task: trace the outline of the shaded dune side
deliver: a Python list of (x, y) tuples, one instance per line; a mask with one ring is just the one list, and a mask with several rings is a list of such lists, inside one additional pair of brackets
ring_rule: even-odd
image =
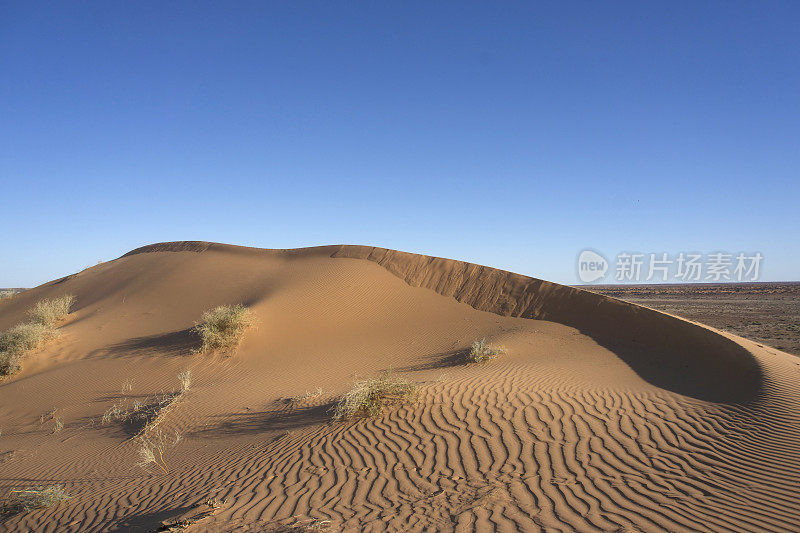
[(302, 255), (326, 255), (331, 257), (369, 260), (383, 267), (412, 286), (430, 289), (480, 310), (506, 316), (552, 321), (576, 328), (616, 354), (645, 380), (657, 386), (703, 400), (723, 402), (743, 402), (753, 399), (759, 391), (762, 380), (761, 368), (749, 351), (730, 339), (702, 326), (653, 310), (590, 292), (502, 270), (461, 261), (359, 245), (337, 245), (288, 250), (270, 250), (196, 241), (182, 241), (145, 246), (127, 253), (124, 257), (140, 253), (189, 251), (201, 253), (208, 250), (228, 253)]

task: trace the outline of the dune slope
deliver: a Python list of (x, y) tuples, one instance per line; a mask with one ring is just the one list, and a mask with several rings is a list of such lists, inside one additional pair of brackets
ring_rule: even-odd
[[(26, 359), (23, 371), (0, 385), (0, 489), (61, 483), (72, 497), (55, 507), (0, 518), (0, 529), (48, 531), (155, 531), (162, 523), (190, 518), (189, 531), (278, 531), (301, 526), (343, 530), (674, 531), (800, 531), (800, 364), (790, 355), (668, 315), (587, 292), (478, 265), (369, 247), (335, 246), (293, 250), (266, 250), (198, 242), (155, 244), (0, 302), (0, 329), (11, 327), (40, 299), (75, 293), (77, 301), (58, 338)], [(194, 383), (160, 423), (170, 442), (163, 455), (168, 472), (136, 466), (139, 446), (129, 426), (100, 420), (112, 405), (126, 407), (177, 386), (177, 373), (190, 368)], [(369, 377), (389, 368), (420, 385), (417, 399), (372, 419), (333, 423), (329, 408), (357, 377)], [(207, 308), (236, 302), (250, 306), (259, 321), (232, 357), (192, 353), (198, 342), (191, 328)], [(458, 357), (474, 340), (484, 338), (507, 347), (508, 354), (485, 365), (464, 365)], [(221, 502), (212, 508), (202, 504), (211, 498)], [(65, 426), (55, 433), (55, 418)]]

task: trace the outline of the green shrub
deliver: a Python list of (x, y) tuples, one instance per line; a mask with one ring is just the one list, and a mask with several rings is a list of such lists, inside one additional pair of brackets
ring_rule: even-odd
[(417, 386), (405, 379), (393, 376), (390, 370), (379, 377), (355, 382), (353, 388), (342, 397), (333, 409), (333, 419), (342, 420), (359, 417), (380, 415), (386, 405), (393, 403), (400, 403), (408, 400), (415, 394)]
[(481, 340), (474, 342), (467, 356), (467, 361), (473, 363), (478, 363), (490, 361), (499, 355), (507, 353), (505, 347), (491, 345), (486, 342), (486, 337)]
[(196, 331), (202, 339), (202, 345), (198, 351), (203, 352), (220, 350), (225, 351), (232, 351), (238, 346), (246, 329), (254, 324), (254, 318), (252, 312), (247, 308), (241, 305), (234, 306), (221, 306), (205, 312), (202, 316), (201, 323), (195, 326)]
[(70, 308), (74, 302), (75, 298), (73, 295), (65, 295), (52, 299), (45, 299), (38, 302), (28, 313), (31, 323), (38, 323), (52, 328), (65, 317), (69, 314)]
[(23, 489), (12, 489), (5, 500), (0, 503), (0, 514), (10, 514), (44, 508), (50, 507), (68, 499), (69, 497), (62, 486), (58, 485), (52, 485), (43, 487), (30, 487)]

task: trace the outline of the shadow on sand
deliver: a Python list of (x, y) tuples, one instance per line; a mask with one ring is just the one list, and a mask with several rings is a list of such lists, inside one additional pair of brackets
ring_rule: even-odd
[(109, 346), (106, 353), (116, 357), (150, 355), (155, 354), (173, 356), (184, 356), (193, 354), (202, 344), (200, 337), (196, 334), (193, 328), (186, 329), (150, 336), (137, 337)]
[(331, 410), (334, 405), (333, 401), (322, 405), (279, 407), (273, 410), (223, 414), (213, 417), (219, 422), (191, 434), (194, 437), (218, 437), (247, 434), (255, 434), (267, 432), (285, 432), (304, 428), (316, 425), (327, 424), (331, 422)]

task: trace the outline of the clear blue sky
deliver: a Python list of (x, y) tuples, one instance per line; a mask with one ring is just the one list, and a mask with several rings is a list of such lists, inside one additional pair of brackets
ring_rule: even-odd
[(760, 251), (764, 256), (762, 280), (800, 279), (800, 12), (799, 2), (275, 2), (5, 2), (0, 3), (0, 184), (2, 188), (0, 286), (35, 286), (148, 243), (172, 240), (205, 240), (274, 248), (340, 243), (375, 245), (478, 262), (560, 282), (576, 283), (575, 258), (586, 247), (604, 252)]

